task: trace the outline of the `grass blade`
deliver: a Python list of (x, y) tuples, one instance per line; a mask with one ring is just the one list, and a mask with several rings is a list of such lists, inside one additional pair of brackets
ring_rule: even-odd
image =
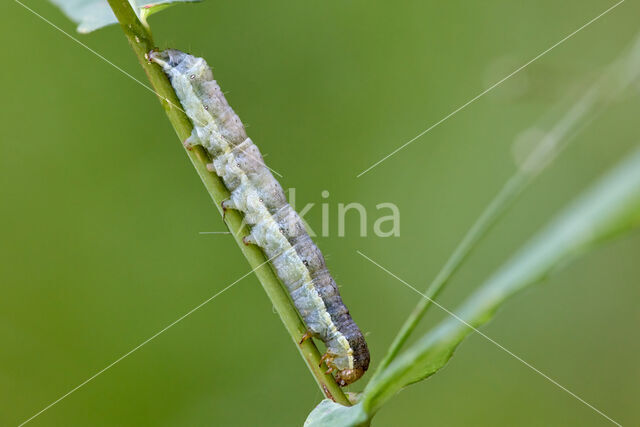
[(456, 310), (456, 315), (460, 318), (448, 317), (395, 360), (378, 376), (367, 385), (357, 409), (371, 415), (387, 400), (405, 386), (432, 375), (445, 365), (461, 341), (472, 331), (490, 320), (506, 299), (527, 286), (542, 280), (570, 258), (585, 251), (605, 239), (640, 224), (640, 148), (618, 165), (557, 216), (508, 261)]
[(524, 191), (531, 183), (558, 155), (578, 132), (596, 116), (607, 107), (610, 102), (626, 90), (636, 81), (640, 72), (640, 35), (632, 44), (631, 48), (627, 50), (610, 65), (600, 78), (577, 99), (539, 142), (535, 149), (526, 157), (515, 174), (511, 177), (485, 209), (465, 235), (445, 264), (425, 292), (426, 298), (421, 298), (399, 331), (384, 358), (378, 366), (373, 379), (386, 368), (397, 355), (431, 305), (431, 301), (436, 299), (476, 246), (502, 215)]

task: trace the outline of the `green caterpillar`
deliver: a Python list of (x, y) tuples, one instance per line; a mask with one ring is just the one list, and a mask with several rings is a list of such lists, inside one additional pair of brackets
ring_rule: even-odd
[(160, 65), (168, 76), (186, 113), (195, 126), (192, 135), (185, 143), (189, 145), (202, 145), (214, 159), (208, 168), (222, 178), (232, 197), (223, 203), (223, 208), (240, 210), (244, 215), (245, 220), (251, 227), (251, 232), (244, 242), (258, 245), (270, 260), (278, 276), (287, 288), (296, 307), (306, 324), (309, 332), (301, 340), (314, 336), (325, 343), (327, 351), (323, 358), (331, 372), (335, 371), (337, 383), (344, 387), (360, 378), (368, 368), (370, 359), (368, 348), (362, 333), (351, 317), (340, 296), (337, 285), (327, 269), (323, 255), (310, 238), (301, 219), (288, 203), (281, 186), (265, 165), (259, 150), (247, 136), (243, 124), (227, 102), (205, 60), (177, 50), (158, 51), (149, 52), (150, 60)]

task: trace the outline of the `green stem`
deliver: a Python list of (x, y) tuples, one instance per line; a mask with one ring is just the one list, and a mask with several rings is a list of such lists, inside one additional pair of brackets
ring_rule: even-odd
[[(350, 402), (332, 376), (324, 373), (325, 369), (319, 366), (321, 355), (312, 340), (307, 340), (299, 346), (298, 342), (307, 330), (292, 303), (287, 292), (268, 264), (264, 255), (258, 247), (244, 244), (241, 239), (249, 233), (243, 225), (241, 213), (229, 209), (224, 217), (224, 221), (263, 287), (324, 395), (343, 405), (349, 406)], [(148, 78), (180, 140), (185, 141), (191, 134), (192, 124), (180, 107), (180, 103), (168, 79), (160, 67), (147, 61), (146, 54), (155, 47), (150, 32), (140, 21), (127, 0), (108, 0), (111, 7)], [(190, 150), (185, 151), (199, 175), (204, 185), (222, 216), (221, 202), (229, 198), (229, 193), (220, 178), (207, 170), (206, 164), (210, 162), (209, 156), (201, 146), (197, 146)], [(255, 358), (259, 361), (260, 357), (257, 353)]]

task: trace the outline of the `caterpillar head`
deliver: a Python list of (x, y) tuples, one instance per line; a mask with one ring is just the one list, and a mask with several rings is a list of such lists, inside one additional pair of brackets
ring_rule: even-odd
[(342, 330), (348, 340), (353, 358), (352, 365), (343, 369), (338, 369), (336, 376), (337, 383), (341, 386), (345, 386), (354, 382), (364, 375), (369, 366), (370, 360), (370, 355), (364, 337), (359, 329), (347, 312), (342, 319), (343, 325)]
[(336, 382), (342, 387), (346, 386), (354, 382), (364, 375), (365, 369), (359, 367), (351, 369), (346, 369), (339, 371), (336, 375)]

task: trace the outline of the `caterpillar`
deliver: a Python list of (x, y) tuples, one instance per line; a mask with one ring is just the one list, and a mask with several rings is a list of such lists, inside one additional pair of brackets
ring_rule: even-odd
[(169, 79), (187, 115), (194, 125), (193, 133), (185, 142), (186, 146), (202, 145), (211, 156), (212, 162), (206, 168), (220, 176), (232, 196), (222, 204), (223, 209), (234, 209), (242, 212), (251, 232), (244, 240), (246, 244), (255, 244), (261, 248), (270, 261), (277, 275), (287, 289), (296, 308), (309, 329), (300, 342), (311, 337), (319, 339), (326, 345), (326, 352), (321, 358), (329, 368), (328, 373), (335, 372), (336, 383), (345, 386), (359, 379), (368, 368), (370, 359), (368, 348), (363, 335), (343, 303), (336, 284), (328, 270), (322, 253), (311, 239), (300, 217), (287, 202), (282, 188), (266, 166), (258, 148), (247, 136), (244, 126), (237, 115), (229, 105), (205, 60), (177, 50), (149, 51), (149, 59), (160, 65)]

